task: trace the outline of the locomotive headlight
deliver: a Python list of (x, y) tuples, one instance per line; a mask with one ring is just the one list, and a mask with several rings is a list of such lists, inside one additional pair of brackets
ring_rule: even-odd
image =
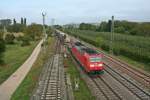
[(90, 67), (94, 67), (93, 63), (92, 65), (91, 63)]
[(103, 66), (103, 64), (98, 64), (98, 66)]

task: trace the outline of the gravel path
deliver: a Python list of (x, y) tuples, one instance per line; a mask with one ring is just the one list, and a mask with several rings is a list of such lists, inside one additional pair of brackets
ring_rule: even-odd
[(0, 100), (8, 100), (12, 97), (11, 96), (23, 80), (27, 74), (30, 70), (35, 61), (38, 56), (39, 53), (41, 49), (41, 45), (43, 41), (41, 40), (40, 42), (36, 47), (30, 56), (24, 63), (24, 64), (21, 65), (16, 71), (17, 72), (15, 72), (4, 82), (0, 85)]

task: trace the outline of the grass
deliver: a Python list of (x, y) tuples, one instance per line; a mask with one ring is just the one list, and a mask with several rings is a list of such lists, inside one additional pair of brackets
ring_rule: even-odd
[(135, 66), (146, 71), (146, 72), (150, 73), (150, 66), (144, 63), (138, 62), (127, 57), (123, 56), (117, 56), (118, 58), (124, 61), (129, 63), (129, 64), (133, 65), (133, 68)]
[[(20, 85), (14, 93), (11, 98), (11, 100), (30, 100), (30, 96), (32, 95), (34, 88), (35, 88), (39, 78), (39, 76), (42, 70), (44, 64), (46, 60), (49, 56), (49, 55), (44, 54), (43, 56), (43, 52), (40, 52), (36, 61), (27, 75)], [(48, 41), (48, 45), (46, 53), (48, 53), (52, 52), (53, 48), (52, 50), (52, 44), (54, 41), (54, 39), (53, 38), (49, 38)]]
[(31, 45), (23, 47), (20, 46), (20, 43), (18, 43), (11, 45), (6, 45), (6, 51), (4, 53), (4, 63), (5, 63), (4, 65), (0, 65), (0, 84), (6, 80), (10, 75), (18, 69), (29, 56), (31, 54), (37, 43), (38, 42), (32, 42)]
[[(65, 63), (67, 67), (67, 73), (70, 74), (71, 81), (74, 95), (75, 100), (95, 100), (95, 99), (92, 95), (86, 84), (82, 78), (81, 79), (80, 74), (75, 65), (74, 65), (72, 60), (70, 59), (65, 59)], [(74, 82), (75, 78), (78, 78), (79, 80), (79, 90), (77, 91), (74, 90)]]

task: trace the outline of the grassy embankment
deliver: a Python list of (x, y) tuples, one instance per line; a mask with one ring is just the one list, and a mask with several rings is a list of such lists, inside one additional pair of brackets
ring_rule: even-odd
[(4, 53), (4, 60), (5, 64), (4, 65), (0, 65), (0, 84), (6, 80), (10, 75), (18, 69), (29, 56), (32, 52), (35, 47), (36, 47), (37, 43), (38, 42), (32, 42), (31, 45), (22, 47), (20, 43), (19, 42), (11, 45), (6, 45), (6, 51)]
[[(130, 64), (131, 64), (144, 70), (148, 72), (150, 72), (150, 51), (150, 38), (148, 37), (136, 36), (126, 35), (122, 34), (114, 33), (114, 38), (113, 45), (112, 43), (114, 55)], [(81, 39), (84, 40), (84, 41), (96, 46), (97, 47), (101, 48), (103, 50), (107, 53), (109, 52), (110, 40), (110, 33), (102, 32), (98, 32), (83, 30), (67, 30), (65, 31), (72, 35)]]
[[(71, 81), (74, 95), (75, 100), (95, 100), (95, 99), (92, 95), (86, 84), (82, 78), (81, 77), (79, 72), (71, 59), (67, 58), (64, 60), (66, 67), (67, 65), (67, 72), (70, 76)], [(74, 88), (74, 82), (75, 84), (74, 80), (76, 79), (79, 79), (79, 90), (75, 91)]]
[(47, 53), (43, 54), (42, 50), (38, 56), (37, 60), (36, 61), (27, 75), (23, 81), (12, 96), (11, 99), (12, 100), (21, 100), (19, 99), (24, 100), (29, 100), (31, 95), (32, 95), (32, 93), (34, 89), (35, 88), (38, 81), (39, 76), (42, 70), (43, 66), (47, 59), (50, 55), (49, 55), (52, 51), (53, 53), (53, 49), (52, 49), (54, 44), (53, 44), (55, 40), (54, 39), (54, 38), (49, 37), (48, 41), (47, 50), (46, 48), (46, 52)]

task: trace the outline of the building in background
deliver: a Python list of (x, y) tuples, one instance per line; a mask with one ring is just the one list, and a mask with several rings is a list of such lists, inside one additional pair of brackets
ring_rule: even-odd
[(11, 25), (12, 21), (11, 19), (1, 19), (0, 21), (0, 25), (5, 26)]

